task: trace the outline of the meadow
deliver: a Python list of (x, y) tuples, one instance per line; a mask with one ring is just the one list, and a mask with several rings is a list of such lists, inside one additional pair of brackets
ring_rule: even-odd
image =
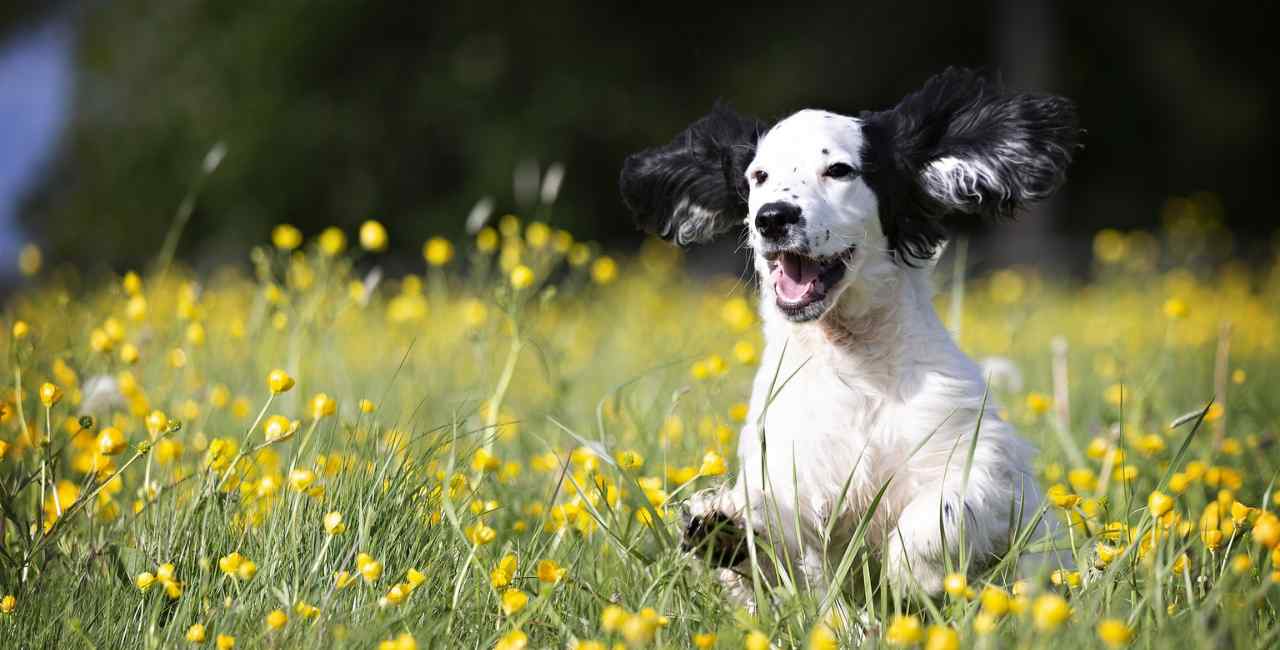
[(308, 236), (284, 224), (250, 254), (251, 264), (198, 275), (164, 257), (135, 274), (92, 278), (28, 251), (21, 264), (32, 277), (0, 312), (0, 386), (0, 648), (423, 648), (789, 647), (1054, 648), (1276, 647), (1280, 640), (1280, 496), (1275, 493), (1280, 265), (1234, 262), (1209, 210), (1193, 197), (1170, 201), (1161, 232), (1097, 232), (1089, 281), (1042, 277), (1035, 268), (1007, 268), (969, 278), (947, 259), (939, 267), (937, 307), (967, 353), (991, 361), (992, 399), (1041, 451), (1036, 469), (1050, 494), (1044, 515), (1070, 521), (1057, 545), (1073, 549), (1077, 565), (1017, 581), (1001, 569), (948, 577), (946, 596), (933, 600), (894, 593), (878, 580), (878, 557), (854, 548), (847, 568), (871, 597), (840, 593), (826, 600), (784, 584), (767, 590), (756, 612), (727, 601), (700, 557), (678, 549), (678, 504), (687, 494), (733, 476), (736, 437), (761, 347), (753, 285), (740, 277), (690, 279), (678, 250), (656, 241), (616, 258), (543, 222), (505, 215), (463, 243), (431, 238), (414, 273), (384, 276), (378, 265), (392, 233), (374, 220), (352, 233), (333, 228)]

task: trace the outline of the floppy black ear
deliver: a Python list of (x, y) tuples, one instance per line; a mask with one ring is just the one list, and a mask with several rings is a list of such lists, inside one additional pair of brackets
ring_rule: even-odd
[(1011, 218), (1019, 207), (1049, 197), (1063, 182), (1080, 136), (1075, 108), (1070, 99), (1049, 95), (1010, 92), (978, 72), (952, 67), (928, 81), (922, 89), (904, 98), (894, 109), (863, 115), (870, 157), (865, 175), (872, 188), (889, 195), (889, 206), (881, 205), (881, 217), (892, 243), (901, 254), (919, 259), (931, 256), (945, 237), (945, 222), (950, 215), (967, 214), (990, 219)]
[(705, 242), (741, 223), (746, 214), (748, 189), (744, 174), (755, 153), (757, 139), (764, 129), (763, 123), (740, 115), (724, 105), (717, 104), (710, 113), (692, 124), (669, 144), (630, 155), (625, 160), (620, 177), (620, 188), (623, 200), (643, 230), (682, 245)]

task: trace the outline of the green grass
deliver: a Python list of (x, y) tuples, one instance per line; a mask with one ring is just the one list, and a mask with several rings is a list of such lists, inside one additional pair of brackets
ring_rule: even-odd
[[(466, 248), (445, 267), (352, 290), (378, 257), (256, 250), (251, 277), (230, 270), (198, 278), (175, 269), (142, 277), (145, 313), (119, 281), (81, 286), (71, 269), (54, 268), (8, 303), (0, 345), (5, 358), (0, 499), (3, 515), (0, 593), (14, 595), (14, 611), (0, 615), (0, 647), (181, 647), (192, 624), (236, 638), (236, 647), (369, 647), (408, 632), (420, 647), (492, 647), (518, 628), (532, 647), (564, 647), (577, 641), (684, 647), (699, 634), (715, 634), (717, 647), (741, 647), (754, 632), (782, 647), (806, 645), (815, 629), (832, 632), (845, 644), (883, 645), (897, 615), (955, 630), (963, 647), (1100, 647), (1098, 623), (1115, 618), (1133, 632), (1132, 647), (1275, 647), (1277, 638), (1275, 565), (1245, 521), (1211, 552), (1199, 530), (1205, 508), (1220, 498), (1274, 511), (1275, 430), (1280, 414), (1274, 394), (1280, 273), (1192, 273), (1170, 258), (1165, 272), (1099, 262), (1095, 280), (1077, 288), (1051, 283), (1026, 268), (997, 272), (939, 300), (969, 354), (1007, 356), (1022, 369), (1024, 389), (995, 388), (991, 397), (1040, 451), (1042, 480), (1083, 498), (1075, 510), (1088, 513), (1059, 544), (1075, 548), (1082, 585), (1071, 587), (1040, 575), (987, 635), (981, 599), (949, 596), (934, 600), (893, 593), (881, 579), (880, 558), (859, 544), (833, 570), (859, 587), (826, 598), (788, 585), (756, 585), (760, 610), (750, 614), (728, 600), (700, 558), (678, 551), (677, 502), (730, 476), (698, 476), (709, 451), (726, 458), (732, 475), (736, 432), (760, 345), (749, 289), (732, 279), (690, 285), (673, 250), (648, 244), (634, 260), (601, 262), (595, 249), (537, 244), (542, 235), (508, 221), (493, 249)], [(1147, 513), (1147, 495), (1179, 476), (1174, 508), (1191, 529), (1171, 532), (1145, 547), (1136, 542), (1158, 525)], [(126, 389), (120, 402), (97, 408), (88, 431), (77, 432), (90, 378), (110, 375)], [(510, 584), (530, 597), (524, 609), (506, 616), (491, 574), (506, 554), (519, 560)], [(1066, 598), (1072, 617), (1051, 631), (1036, 627), (1033, 603), (1049, 593)], [(382, 564), (381, 577), (336, 588), (335, 573), (356, 570), (362, 551)], [(170, 599), (161, 583), (140, 591), (134, 580), (171, 562), (182, 594)], [(292, 438), (268, 445), (256, 415), (300, 420)], [(110, 424), (124, 432), (130, 448), (110, 458), (94, 453), (98, 432)], [(230, 471), (208, 466), (215, 439), (247, 453)], [(257, 564), (247, 581), (222, 574), (218, 560), (234, 551)], [(1005, 564), (968, 580), (973, 591), (1012, 586)], [(314, 468), (321, 495), (291, 490), (289, 468)], [(379, 604), (412, 568), (427, 577), (400, 602)], [(273, 367), (290, 371), (298, 386), (271, 398), (265, 378)], [(337, 414), (315, 420), (308, 405), (319, 391), (336, 400)], [(513, 290), (508, 270), (517, 259), (533, 272), (533, 285)], [(39, 402), (39, 385), (57, 383), (66, 395), (48, 410)], [(172, 421), (165, 433), (149, 434), (144, 417), (158, 409)], [(538, 580), (541, 560), (566, 569), (558, 583)], [(1055, 385), (1053, 339), (1067, 341), (1058, 363), (1068, 381)], [(347, 530), (330, 536), (321, 518), (341, 512)], [(278, 608), (290, 616), (283, 628), (269, 631), (265, 618)], [(1120, 553), (1107, 566), (1096, 562), (1100, 540)], [(1229, 357), (1219, 351), (1223, 321), (1231, 324)], [(46, 535), (39, 532), (45, 512), (64, 514)], [(760, 543), (755, 562), (786, 561)], [(294, 609), (300, 601), (319, 609), (311, 620)], [(96, 487), (137, 456), (100, 495)], [(10, 332), (18, 319), (31, 328), (21, 339)], [(127, 343), (139, 352), (135, 363), (121, 359)]]

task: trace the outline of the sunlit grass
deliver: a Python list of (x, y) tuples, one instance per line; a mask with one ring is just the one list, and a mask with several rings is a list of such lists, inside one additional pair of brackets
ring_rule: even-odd
[(174, 267), (83, 283), (65, 270), (23, 261), (40, 282), (12, 299), (3, 316), (0, 459), (0, 646), (215, 647), (424, 647), (787, 646), (861, 643), (928, 647), (1275, 646), (1280, 524), (1274, 515), (1275, 433), (1280, 409), (1274, 398), (1280, 267), (1226, 264), (1213, 274), (1192, 272), (1184, 222), (1155, 237), (1106, 231), (1095, 240), (1096, 281), (1072, 287), (1019, 267), (968, 280), (943, 266), (939, 309), (962, 318), (949, 324), (975, 358), (995, 357), (992, 400), (1042, 449), (1038, 468), (1051, 497), (1046, 515), (1073, 521), (1058, 545), (1073, 549), (1078, 566), (1015, 583), (1004, 570), (949, 578), (942, 599), (899, 598), (880, 583), (877, 558), (853, 554), (841, 569), (863, 588), (828, 598), (784, 586), (764, 592), (758, 613), (739, 609), (721, 593), (711, 572), (676, 546), (678, 500), (732, 474), (736, 436), (761, 348), (751, 288), (735, 279), (689, 278), (675, 249), (649, 242), (634, 258), (616, 261), (563, 231), (508, 215), (463, 244), (436, 238), (424, 243), (421, 273), (389, 279), (376, 269), (391, 232), (371, 221), (352, 234), (331, 228), (311, 239), (285, 225), (252, 254), (252, 274), (229, 270), (199, 277)]

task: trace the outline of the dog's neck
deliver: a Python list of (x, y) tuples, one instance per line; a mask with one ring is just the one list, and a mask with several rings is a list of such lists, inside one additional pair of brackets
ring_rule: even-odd
[(856, 280), (846, 289), (832, 309), (817, 321), (797, 324), (786, 321), (775, 313), (765, 317), (766, 339), (790, 342), (787, 357), (798, 357), (832, 367), (842, 378), (858, 383), (865, 389), (888, 393), (900, 391), (901, 383), (918, 380), (908, 374), (923, 367), (939, 367), (939, 362), (960, 353), (932, 306), (933, 293), (929, 277), (931, 267), (915, 268), (889, 263), (870, 268), (857, 269)]

